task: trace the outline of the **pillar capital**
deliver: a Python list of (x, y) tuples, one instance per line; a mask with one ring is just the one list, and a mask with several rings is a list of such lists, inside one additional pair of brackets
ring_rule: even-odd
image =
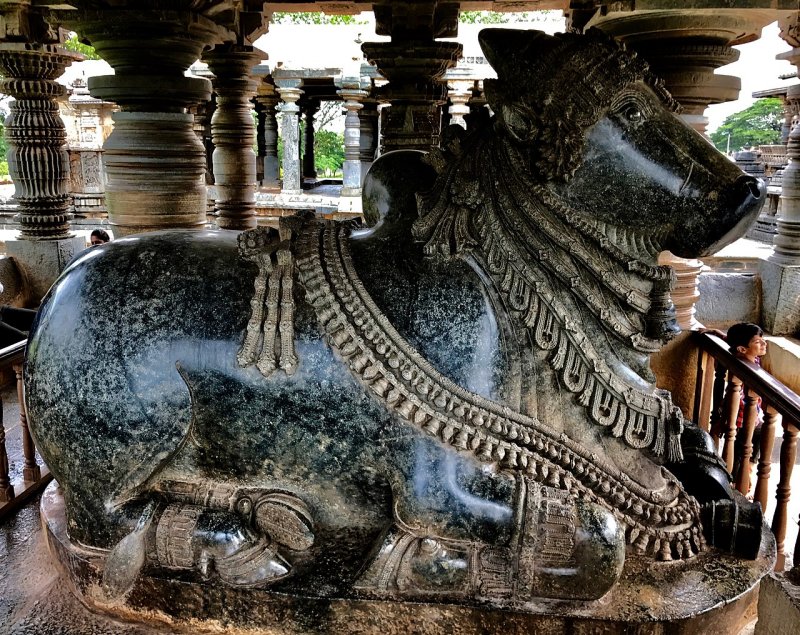
[(447, 69), (455, 65), (462, 53), (462, 45), (453, 42), (397, 40), (389, 42), (364, 43), (361, 48), (367, 58), (389, 82), (375, 90), (378, 100), (390, 102), (390, 107), (382, 110), (381, 116), (382, 152), (397, 149), (416, 149), (427, 150), (438, 144), (440, 131), (440, 106), (446, 101), (446, 87), (440, 81)]

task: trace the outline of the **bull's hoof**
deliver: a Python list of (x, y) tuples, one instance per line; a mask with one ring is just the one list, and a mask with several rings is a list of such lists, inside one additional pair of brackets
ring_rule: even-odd
[(223, 582), (236, 586), (255, 586), (267, 584), (286, 577), (291, 571), (291, 567), (273, 548), (273, 543), (267, 536), (257, 533), (244, 524), (236, 514), (186, 504), (171, 504), (164, 511), (158, 523), (155, 534), (155, 560), (160, 566), (172, 569), (196, 569), (205, 577), (211, 577), (215, 571)]

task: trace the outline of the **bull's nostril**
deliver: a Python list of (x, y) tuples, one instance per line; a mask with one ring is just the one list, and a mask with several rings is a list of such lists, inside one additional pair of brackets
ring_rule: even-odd
[(763, 196), (765, 189), (762, 181), (756, 178), (749, 176), (742, 176), (737, 181), (737, 190), (743, 194), (746, 193), (752, 196), (755, 200), (759, 200)]

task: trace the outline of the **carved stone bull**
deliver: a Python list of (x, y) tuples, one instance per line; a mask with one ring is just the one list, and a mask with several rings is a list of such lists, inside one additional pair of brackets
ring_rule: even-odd
[(298, 216), (282, 220), (280, 230), (168, 232), (129, 237), (88, 252), (65, 272), (42, 305), (28, 349), (26, 383), (29, 418), (38, 446), (63, 489), (72, 541), (108, 551), (103, 581), (111, 597), (126, 593), (142, 570), (321, 597), (431, 598), (521, 605), (535, 597), (594, 599), (613, 587), (627, 558), (689, 559), (713, 543), (753, 556), (759, 545), (761, 511), (733, 495), (703, 432), (684, 420), (666, 392), (655, 388), (647, 360), (676, 330), (668, 295), (672, 272), (656, 263), (662, 249), (689, 258), (709, 253), (740, 236), (757, 214), (764, 191), (675, 116), (672, 101), (642, 62), (596, 32), (585, 36), (487, 30), (480, 41), (499, 78), (484, 83), (494, 116), (468, 137), (450, 132), (440, 151), (388, 153), (375, 164), (365, 188), (368, 228)]

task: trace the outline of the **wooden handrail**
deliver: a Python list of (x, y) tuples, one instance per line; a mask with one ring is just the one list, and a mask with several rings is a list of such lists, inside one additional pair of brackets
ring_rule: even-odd
[[(798, 435), (800, 431), (800, 397), (758, 365), (733, 355), (724, 341), (708, 333), (694, 332), (691, 337), (702, 353), (698, 357), (694, 412), (698, 425), (711, 432), (715, 440), (724, 434), (723, 457), (730, 472), (737, 463), (738, 471), (733, 476), (740, 492), (747, 494), (750, 488), (750, 459), (753, 435), (757, 416), (757, 399), (761, 398), (764, 418), (761, 430), (762, 447), (757, 469), (757, 476), (754, 497), (766, 512), (775, 430), (780, 423), (783, 430), (780, 459), (780, 475), (776, 490), (776, 506), (771, 527), (776, 539), (777, 553), (776, 570), (783, 571), (786, 559), (784, 544), (788, 519), (788, 507), (791, 494), (790, 483), (796, 456)], [(795, 571), (800, 572), (800, 535), (795, 546)], [(713, 386), (713, 406), (709, 409), (710, 395)], [(710, 370), (714, 367), (713, 385)], [(714, 364), (709, 363), (709, 357), (715, 360)]]
[(731, 354), (728, 347), (724, 341), (717, 337), (708, 333), (692, 332), (692, 339), (698, 346), (724, 365), (732, 374), (741, 379), (744, 384), (768, 402), (785, 417), (789, 418), (796, 424), (800, 424), (800, 397), (758, 365), (736, 357)]
[(27, 424), (27, 419), (23, 397), (23, 365), (27, 340), (22, 340), (10, 346), (0, 349), (0, 370), (13, 370), (16, 381), (20, 412), (20, 432), (23, 455), (23, 466), (21, 477), (12, 482), (9, 473), (10, 466), (6, 446), (6, 440), (2, 417), (3, 413), (2, 402), (0, 402), (0, 521), (23, 505), (45, 487), (52, 478), (47, 468), (38, 464), (36, 458), (36, 449)]

